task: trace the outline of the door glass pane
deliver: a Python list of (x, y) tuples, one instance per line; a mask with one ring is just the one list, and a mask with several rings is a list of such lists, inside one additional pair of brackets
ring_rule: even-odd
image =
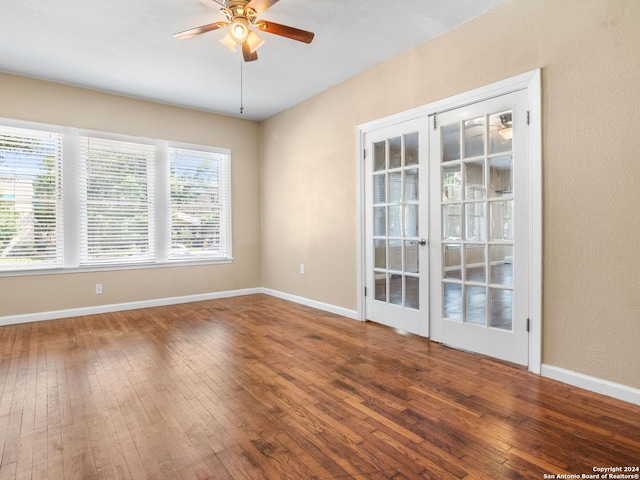
[(401, 236), (401, 206), (389, 206), (389, 236)]
[(374, 264), (375, 268), (386, 269), (386, 240), (374, 240), (374, 257), (375, 255)]
[(471, 244), (469, 245), (465, 245), (465, 281), (486, 283), (486, 272), (485, 249), (484, 245), (475, 245)]
[(448, 244), (443, 246), (444, 269), (443, 278), (462, 280), (461, 269), (461, 263), (462, 259), (461, 252), (461, 246), (458, 244)]
[(462, 204), (450, 204), (442, 206), (443, 232), (443, 240), (459, 240), (461, 237), (462, 224), (461, 219)]
[(466, 240), (477, 241), (486, 241), (486, 230), (485, 207), (484, 202), (479, 202), (477, 203), (470, 203), (465, 205), (466, 219), (465, 217), (466, 227)]
[(388, 259), (389, 263), (388, 269), (396, 271), (403, 271), (403, 265), (402, 248), (403, 244), (401, 240), (389, 240), (388, 244), (389, 248), (389, 255)]
[(390, 303), (396, 305), (403, 305), (403, 276), (399, 274), (390, 274)]
[(374, 187), (373, 198), (374, 204), (382, 204), (386, 202), (386, 186), (385, 181), (386, 177), (383, 173), (382, 175), (376, 175), (373, 177), (374, 183)]
[(491, 245), (489, 250), (490, 266), (490, 283), (498, 285), (513, 286), (513, 246), (503, 245)]
[(419, 227), (419, 205), (415, 204), (405, 206), (405, 236), (410, 237), (418, 237)]
[(374, 219), (373, 232), (374, 236), (386, 236), (386, 207), (374, 207)]
[(409, 308), (415, 309), (419, 309), (419, 287), (420, 279), (417, 277), (413, 277), (405, 276), (406, 290), (406, 295), (405, 306)]
[(387, 300), (387, 289), (386, 274), (377, 272), (374, 272), (375, 276), (375, 299), (379, 301), (386, 302)]
[(458, 160), (461, 158), (460, 137), (460, 127), (459, 122), (455, 124), (449, 125), (442, 127), (442, 148), (443, 156), (442, 161), (446, 162), (454, 160)]
[(402, 198), (402, 173), (400, 172), (389, 173), (389, 203), (399, 203)]
[(442, 171), (442, 201), (457, 201), (462, 199), (461, 191), (462, 185), (461, 168), (459, 164), (457, 165), (443, 166)]
[(465, 182), (465, 195), (467, 200), (479, 200), (485, 198), (484, 175), (484, 161), (477, 162), (464, 162)]
[(398, 168), (402, 166), (402, 146), (401, 137), (397, 137), (395, 138), (389, 139), (389, 169)]
[(467, 323), (486, 326), (486, 287), (470, 286), (465, 287), (466, 292), (465, 297), (465, 322)]
[(418, 245), (417, 241), (411, 240), (405, 240), (405, 272), (412, 273), (419, 273), (419, 266)]
[(512, 297), (513, 292), (510, 290), (494, 289), (490, 289), (491, 307), (490, 326), (496, 328), (507, 330), (512, 330)]
[(485, 118), (483, 117), (470, 120), (464, 122), (464, 158), (469, 158), (484, 155), (485, 151)]
[(419, 201), (419, 171), (417, 168), (414, 168), (406, 170), (405, 175), (405, 201)]
[(491, 240), (504, 240), (511, 241), (513, 238), (513, 223), (512, 218), (513, 200), (508, 201), (494, 202), (490, 203), (491, 219)]
[(382, 141), (374, 144), (374, 171), (380, 171), (385, 170), (386, 164), (386, 159), (385, 150), (386, 142)]
[(498, 157), (490, 159), (489, 164), (490, 197), (501, 197), (513, 194), (512, 179), (512, 156), (507, 156), (505, 157)]
[(462, 319), (462, 284), (444, 283), (443, 288), (443, 315), (446, 319), (461, 321)]
[(405, 166), (417, 165), (419, 162), (419, 141), (418, 132), (414, 132), (405, 136)]
[(490, 116), (490, 144), (489, 153), (499, 153), (511, 150), (512, 148), (512, 114), (511, 110), (506, 112), (498, 113)]

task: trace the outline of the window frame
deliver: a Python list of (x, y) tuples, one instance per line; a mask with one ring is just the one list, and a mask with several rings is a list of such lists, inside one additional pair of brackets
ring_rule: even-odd
[[(0, 277), (30, 275), (155, 268), (224, 264), (233, 262), (231, 202), (232, 197), (231, 182), (232, 165), (231, 150), (226, 148), (134, 136), (4, 118), (0, 118), (0, 126), (57, 133), (62, 136), (62, 154), (58, 188), (61, 192), (60, 206), (62, 222), (59, 228), (62, 234), (58, 241), (58, 254), (62, 256), (62, 262), (57, 264), (17, 265), (0, 269)], [(82, 173), (80, 141), (83, 136), (152, 146), (154, 150), (149, 167), (153, 174), (148, 179), (150, 211), (149, 209), (151, 253), (148, 261), (92, 263), (83, 263), (81, 252), (82, 236), (86, 236), (82, 224), (83, 206), (81, 200)], [(224, 227), (222, 233), (227, 249), (220, 255), (190, 255), (183, 258), (171, 258), (171, 213), (169, 152), (171, 148), (186, 149), (208, 155), (219, 155), (226, 163), (226, 175), (223, 179), (228, 193), (226, 203), (222, 207)]]

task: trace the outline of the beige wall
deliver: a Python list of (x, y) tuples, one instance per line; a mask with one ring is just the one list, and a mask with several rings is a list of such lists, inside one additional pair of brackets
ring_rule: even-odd
[[(263, 282), (265, 287), (356, 310), (356, 125), (380, 118), (542, 67), (544, 247), (543, 363), (640, 388), (640, 138), (640, 2), (633, 0), (515, 0), (359, 75), (262, 123), (262, 131)], [(299, 263), (306, 263), (306, 274), (299, 275)]]
[[(221, 116), (142, 101), (0, 73), (0, 117), (4, 117), (146, 137), (228, 148), (232, 150), (233, 263), (224, 265), (181, 267), (51, 275), (37, 275), (18, 277), (0, 277), (0, 317), (7, 316), (140, 301), (256, 287), (261, 285), (260, 265), (261, 258), (259, 155), (259, 125), (255, 122)], [(95, 283), (103, 283), (104, 295), (95, 296)]]

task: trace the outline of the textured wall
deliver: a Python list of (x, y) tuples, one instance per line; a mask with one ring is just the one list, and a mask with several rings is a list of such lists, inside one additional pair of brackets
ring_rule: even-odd
[[(262, 123), (263, 286), (356, 310), (356, 197), (355, 136), (356, 125), (476, 88), (535, 68), (542, 68), (543, 112), (543, 249), (543, 362), (592, 376), (640, 388), (640, 166), (640, 3), (635, 0), (515, 0), (375, 67)], [(306, 275), (299, 275), (298, 263), (306, 263)]]

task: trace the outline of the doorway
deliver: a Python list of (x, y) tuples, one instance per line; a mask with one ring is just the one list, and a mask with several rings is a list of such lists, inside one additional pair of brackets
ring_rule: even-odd
[(527, 366), (530, 371), (540, 374), (541, 362), (542, 235), (540, 85), (540, 71), (536, 70), (418, 108), (359, 126), (358, 145), (358, 285), (358, 319), (370, 320), (424, 336), (456, 348), (477, 352)]

